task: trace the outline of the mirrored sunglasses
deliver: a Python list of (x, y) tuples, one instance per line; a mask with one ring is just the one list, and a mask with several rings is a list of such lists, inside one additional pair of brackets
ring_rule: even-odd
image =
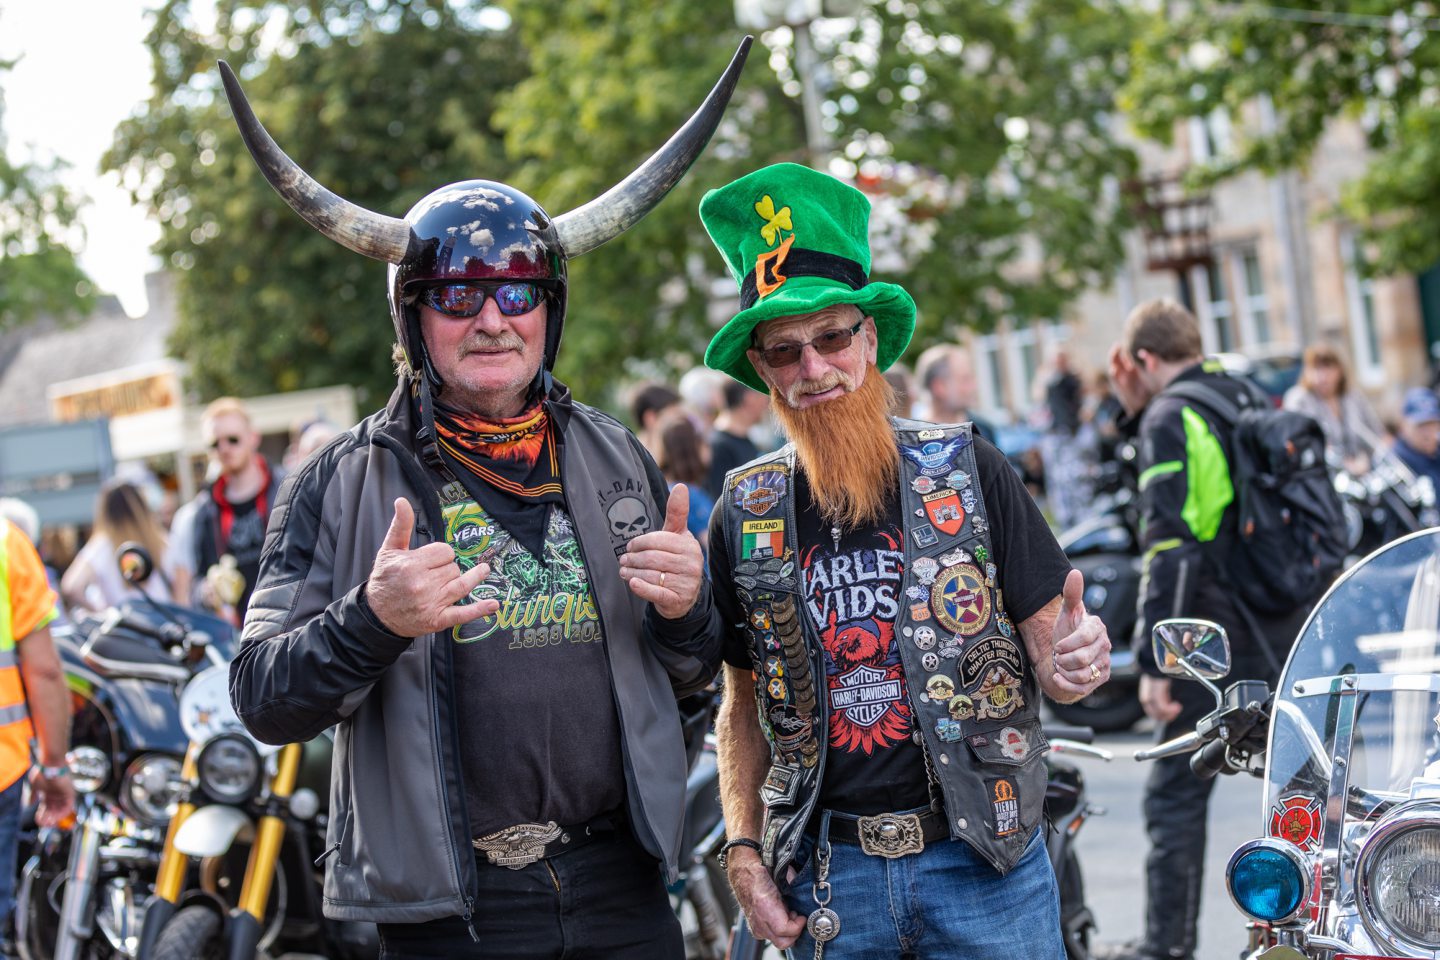
[(542, 288), (534, 282), (512, 281), (508, 282), (468, 282), (431, 286), (422, 290), (418, 298), (419, 302), (449, 317), (468, 318), (479, 315), (488, 297), (493, 297), (501, 314), (508, 317), (520, 316), (537, 308), (542, 299)]

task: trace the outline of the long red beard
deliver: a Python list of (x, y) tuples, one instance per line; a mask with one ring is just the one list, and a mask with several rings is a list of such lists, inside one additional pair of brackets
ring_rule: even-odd
[(782, 393), (772, 389), (772, 409), (786, 435), (795, 445), (800, 468), (804, 471), (813, 497), (825, 520), (850, 530), (880, 523), (885, 517), (887, 500), (897, 488), (899, 475), (899, 454), (888, 415), (895, 392), (873, 364), (867, 369), (859, 389), (806, 409), (791, 407)]

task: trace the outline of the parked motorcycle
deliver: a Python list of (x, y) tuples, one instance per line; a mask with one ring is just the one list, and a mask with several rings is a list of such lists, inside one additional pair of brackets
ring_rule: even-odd
[[(1226, 876), (1231, 899), (1249, 919), (1248, 960), (1435, 957), (1440, 951), (1440, 671), (1440, 530), (1429, 528), (1387, 544), (1342, 575), (1315, 608), (1290, 656), (1272, 699), (1262, 685), (1235, 683), (1193, 733), (1143, 753), (1194, 751), (1192, 769), (1228, 771), (1250, 770), (1265, 779), (1260, 837), (1241, 845), (1230, 858)], [(1225, 676), (1229, 662), (1223, 630), (1199, 620), (1157, 625), (1155, 643), (1162, 670), (1210, 680)]]
[[(1044, 729), (1050, 748), (1045, 757), (1048, 775), (1045, 803), (1045, 821), (1053, 827), (1047, 838), (1047, 851), (1059, 885), (1061, 927), (1068, 960), (1090, 960), (1090, 942), (1097, 927), (1093, 914), (1085, 903), (1083, 873), (1074, 845), (1079, 832), (1090, 816), (1104, 815), (1104, 810), (1086, 799), (1084, 775), (1078, 767), (1061, 758), (1068, 756), (1085, 757), (1109, 761), (1113, 758), (1112, 752), (1092, 746), (1094, 731), (1088, 728), (1047, 724)], [(753, 936), (743, 915), (737, 911), (724, 960), (761, 960), (766, 945)]]
[(332, 920), (322, 915), (321, 896), (323, 854), (332, 747), (328, 732), (308, 742), (277, 747), (258, 742), (247, 733), (230, 705), (227, 665), (206, 670), (187, 685), (180, 700), (180, 720), (189, 740), (181, 775), (183, 789), (165, 839), (152, 898), (145, 912), (138, 954), (141, 960), (189, 960), (224, 957), (233, 960), (291, 951), (320, 954), (335, 960), (358, 960), (379, 956), (378, 934), (373, 924)]
[(681, 875), (670, 888), (672, 903), (681, 921), (687, 960), (722, 960), (730, 928), (738, 909), (717, 858), (726, 837), (720, 802), (713, 719), (721, 696), (719, 679), (707, 689), (682, 699), (678, 704), (688, 764), (685, 817), (681, 849), (690, 852), (680, 863)]
[(1440, 523), (1434, 486), (1429, 477), (1419, 477), (1383, 445), (1377, 448), (1370, 473), (1356, 478), (1342, 469), (1335, 470), (1335, 486), (1342, 503), (1350, 546), (1351, 563), (1402, 536)]
[[(1117, 481), (1103, 484), (1107, 491), (1096, 497), (1088, 517), (1059, 535), (1058, 540), (1070, 563), (1084, 575), (1086, 586), (1084, 601), (1087, 609), (1101, 618), (1112, 641), (1110, 679), (1083, 699), (1071, 704), (1049, 703), (1050, 711), (1062, 723), (1093, 728), (1101, 732), (1119, 732), (1130, 729), (1144, 714), (1138, 698), (1140, 669), (1129, 644), (1135, 625), (1142, 561), (1130, 514), (1133, 509), (1133, 494)], [(1112, 472), (1120, 470), (1118, 463), (1109, 465)]]
[[(35, 831), (32, 820), (20, 839), (22, 864), (17, 884), (15, 917), (17, 946), (24, 960), (56, 960), (135, 955), (143, 903), (151, 888), (166, 823), (176, 803), (176, 781), (186, 740), (179, 723), (178, 689), (200, 668), (227, 660), (234, 652), (233, 630), (226, 624), (205, 614), (145, 599), (139, 600), (53, 631), (72, 699), (72, 748), (68, 759), (78, 798), (74, 828)], [(133, 584), (143, 584), (152, 572), (153, 562), (142, 547), (124, 543), (116, 554), (123, 576)]]

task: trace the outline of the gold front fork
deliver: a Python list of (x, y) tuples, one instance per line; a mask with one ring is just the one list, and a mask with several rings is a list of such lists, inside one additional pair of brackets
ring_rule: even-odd
[[(156, 896), (173, 904), (177, 903), (182, 890), (189, 858), (175, 848), (175, 837), (185, 821), (196, 809), (195, 804), (188, 800), (179, 805), (170, 822), (162, 851), (155, 887)], [(182, 766), (181, 779), (191, 786), (198, 782), (197, 761), (199, 750), (199, 744), (192, 742), (187, 750)]]
[[(262, 923), (285, 830), (284, 820), (280, 816), (266, 815), (258, 823), (238, 902), (239, 909), (249, 914)], [(271, 800), (287, 801), (295, 789), (302, 749), (302, 744), (292, 743), (282, 748), (277, 759), (277, 771), (271, 785)]]

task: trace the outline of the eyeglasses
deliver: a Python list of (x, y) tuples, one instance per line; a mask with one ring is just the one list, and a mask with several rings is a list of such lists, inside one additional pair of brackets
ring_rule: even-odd
[(239, 445), (243, 440), (242, 436), (228, 435), (226, 436), (218, 436), (210, 441), (209, 446), (210, 450), (218, 450), (221, 445), (233, 446)]
[(417, 297), (420, 303), (452, 318), (470, 318), (480, 314), (488, 297), (493, 297), (501, 314), (508, 317), (521, 316), (534, 310), (541, 303), (542, 287), (535, 282), (502, 282), (473, 282), (446, 284), (424, 288)]
[[(848, 348), (864, 322), (863, 318), (851, 327), (828, 330), (807, 342), (813, 348), (821, 355), (831, 355)], [(772, 368), (780, 368), (795, 364), (801, 359), (806, 343), (790, 341), (784, 341), (767, 348), (757, 346), (762, 357), (767, 365)]]

